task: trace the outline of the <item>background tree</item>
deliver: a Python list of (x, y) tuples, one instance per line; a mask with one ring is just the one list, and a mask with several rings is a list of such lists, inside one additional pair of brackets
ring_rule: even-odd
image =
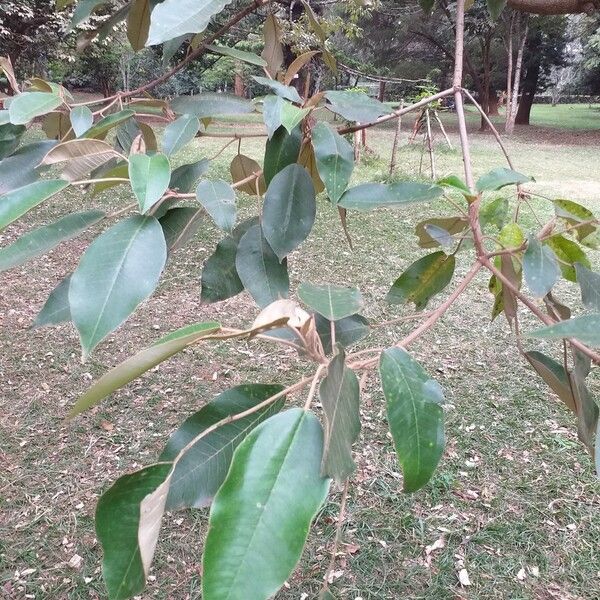
[(549, 77), (554, 67), (565, 66), (567, 61), (565, 54), (566, 47), (569, 40), (567, 32), (567, 18), (563, 16), (535, 16), (530, 18), (528, 25), (528, 34), (525, 45), (522, 87), (522, 91), (515, 123), (527, 126), (530, 122), (530, 115), (536, 93), (547, 87), (550, 81)]

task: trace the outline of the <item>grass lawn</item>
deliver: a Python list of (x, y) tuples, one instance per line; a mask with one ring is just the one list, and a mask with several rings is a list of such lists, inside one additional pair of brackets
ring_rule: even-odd
[(553, 106), (546, 104), (533, 105), (532, 112), (532, 117), (531, 121), (533, 125), (570, 129), (600, 130), (600, 105), (596, 104), (560, 104)]
[[(483, 273), (437, 326), (410, 349), (446, 390), (447, 449), (435, 477), (424, 490), (411, 496), (402, 494), (402, 479), (386, 429), (382, 393), (375, 373), (368, 378), (361, 402), (363, 430), (355, 449), (358, 468), (352, 482), (333, 591), (341, 600), (454, 599), (569, 600), (600, 598), (600, 491), (591, 460), (577, 440), (574, 419), (517, 354), (512, 334), (502, 317), (490, 323), (491, 299)], [(289, 352), (280, 353), (264, 342), (208, 344), (189, 350), (121, 390), (90, 413), (68, 423), (64, 416), (79, 394), (106, 370), (172, 329), (197, 321), (215, 319), (233, 326), (248, 325), (258, 311), (246, 293), (218, 305), (200, 305), (199, 278), (202, 264), (221, 237), (208, 218), (193, 241), (171, 258), (158, 291), (126, 324), (101, 344), (86, 364), (81, 363), (77, 335), (70, 325), (30, 332), (29, 327), (49, 292), (74, 266), (93, 234), (89, 233), (32, 262), (2, 275), (0, 322), (0, 592), (7, 598), (70, 599), (106, 598), (100, 575), (101, 552), (92, 527), (96, 499), (118, 476), (154, 461), (173, 429), (218, 392), (242, 382), (290, 383), (310, 367)], [(356, 248), (351, 251), (338, 224), (337, 211), (320, 196), (316, 225), (310, 237), (289, 260), (292, 291), (301, 280), (359, 286), (367, 301), (365, 314), (375, 324), (412, 312), (412, 307), (388, 307), (383, 300), (392, 281), (424, 251), (415, 246), (414, 225), (427, 216), (454, 214), (449, 204), (412, 205), (405, 210), (349, 214), (349, 228)], [(518, 169), (537, 178), (528, 188), (543, 196), (572, 198), (600, 212), (600, 131), (574, 131), (600, 115), (577, 108), (536, 106), (532, 128), (519, 128), (507, 145)], [(206, 530), (207, 510), (167, 514), (145, 599), (179, 600), (200, 598), (202, 540)], [(318, 516), (301, 563), (277, 600), (316, 599), (332, 545), (340, 495), (336, 489)], [(93, 199), (71, 192), (49, 201), (0, 235), (0, 245), (9, 243), (22, 233), (71, 211), (94, 207), (117, 210), (132, 200), (124, 188), (115, 188)], [(394, 125), (368, 131), (368, 152), (353, 175), (353, 183), (386, 179)], [(490, 133), (479, 133), (475, 115), (471, 123), (476, 176), (504, 163)], [(451, 114), (445, 116), (454, 149), (446, 148), (438, 134), (437, 175), (461, 174), (461, 158)], [(423, 147), (405, 144), (412, 122), (405, 119), (396, 178), (417, 178)], [(173, 161), (179, 164), (215, 154), (226, 140), (201, 138)], [(410, 330), (408, 323), (374, 329), (362, 346), (388, 346)], [(236, 151), (232, 144), (214, 162), (209, 177), (229, 179), (228, 166)], [(561, 284), (557, 295), (579, 307), (577, 287)], [(243, 140), (242, 152), (260, 159), (262, 139)], [(218, 122), (220, 130), (259, 128), (250, 118), (241, 124)], [(256, 211), (256, 199), (241, 196), (241, 217)], [(531, 202), (543, 217), (552, 213), (548, 202), (539, 196)], [(471, 254), (459, 255), (457, 278), (468, 268)], [(526, 231), (537, 226), (532, 214), (522, 211)], [(458, 571), (467, 569), (471, 586), (460, 586)], [(557, 348), (525, 339), (526, 348)], [(522, 327), (526, 331), (535, 325), (524, 311)], [(600, 393), (597, 373), (592, 374), (592, 388)], [(600, 266), (597, 253), (589, 253), (594, 266)]]

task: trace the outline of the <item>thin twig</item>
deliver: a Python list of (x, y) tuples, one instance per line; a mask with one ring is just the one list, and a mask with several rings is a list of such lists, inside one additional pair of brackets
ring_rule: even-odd
[(399, 109), (387, 115), (385, 115), (371, 122), (338, 128), (338, 134), (344, 134), (351, 133), (372, 127), (381, 124), (399, 117), (412, 111), (425, 106), (435, 101), (451, 95), (455, 92), (454, 88), (449, 88), (447, 89), (427, 97), (411, 105)]
[(347, 499), (349, 487), (349, 479), (346, 479), (343, 490), (340, 505), (340, 510), (338, 516), (333, 548), (328, 568), (326, 572), (324, 584), (322, 588), (322, 593), (326, 592), (329, 588), (330, 580), (334, 571), (336, 558), (340, 542), (341, 542), (342, 528), (345, 516)]
[(133, 90), (126, 92), (118, 92), (112, 96), (101, 100), (91, 101), (73, 105), (74, 106), (93, 104), (111, 101), (116, 99), (120, 100), (131, 97), (141, 95), (166, 81), (186, 66), (197, 58), (208, 52), (207, 46), (213, 43), (241, 20), (261, 7), (270, 2), (270, 0), (254, 0), (251, 4), (237, 13), (228, 21), (214, 33), (205, 38), (200, 46), (195, 50), (191, 52), (181, 61), (171, 69), (159, 77)]
[(227, 424), (237, 421), (258, 411), (268, 406), (277, 400), (300, 389), (308, 384), (314, 377), (306, 377), (296, 383), (273, 395), (256, 405), (240, 413), (227, 416), (204, 430), (188, 442), (173, 461), (173, 466), (172, 473), (175, 466), (184, 454), (200, 440), (219, 428)]
[(309, 410), (315, 395), (317, 385), (323, 371), (327, 366), (321, 363), (317, 369), (312, 379), (311, 386), (304, 406), (304, 410)]
[[(395, 346), (405, 348), (416, 340), (430, 329), (445, 313), (465, 290), (482, 267), (481, 263), (475, 262), (463, 279), (448, 298), (436, 309), (432, 311), (429, 317), (420, 325), (404, 338), (395, 344)], [(379, 357), (362, 362), (347, 365), (351, 368), (359, 370), (367, 368), (371, 368), (377, 364)]]
[(510, 168), (514, 171), (514, 165), (498, 131), (483, 109), (468, 90), (462, 87), (462, 90), (479, 112), (489, 127), (493, 134), (505, 157)]

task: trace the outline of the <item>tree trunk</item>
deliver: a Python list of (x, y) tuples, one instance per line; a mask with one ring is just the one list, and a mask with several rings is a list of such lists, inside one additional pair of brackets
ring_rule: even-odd
[(499, 113), (498, 106), (499, 108), (497, 92), (491, 88), (490, 90), (488, 101), (488, 116), (498, 116)]
[(384, 102), (385, 96), (386, 82), (384, 81), (380, 81), (379, 84), (379, 88), (378, 99), (380, 102)]
[(521, 99), (519, 103), (515, 121), (516, 124), (523, 125), (530, 125), (530, 114), (537, 88), (540, 68), (540, 62), (536, 60), (527, 70), (527, 74), (523, 83)]
[(234, 94), (239, 97), (245, 97), (245, 86), (243, 77), (239, 70), (236, 70), (234, 77)]
[[(491, 35), (488, 35), (481, 43), (481, 48), (483, 68), (482, 89), (483, 94), (480, 99), (480, 103), (486, 115), (489, 115), (492, 90), (490, 89), (491, 77), (491, 54), (490, 50), (491, 46)], [(480, 130), (483, 131), (488, 128), (487, 122), (482, 114), (481, 119)]]
[[(517, 109), (519, 90), (523, 61), (524, 51), (528, 33), (528, 25), (525, 19), (525, 29), (520, 40), (515, 67), (515, 71), (513, 81), (513, 86), (512, 90), (509, 90), (510, 98), (510, 112), (507, 108), (505, 130), (508, 135), (513, 133), (517, 115)], [(518, 30), (520, 36), (521, 28), (521, 24), (519, 20), (519, 25)]]

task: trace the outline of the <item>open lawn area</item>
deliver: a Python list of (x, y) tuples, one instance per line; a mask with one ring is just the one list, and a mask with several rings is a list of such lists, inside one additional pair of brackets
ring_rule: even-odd
[[(445, 389), (447, 449), (433, 480), (418, 494), (403, 495), (401, 474), (386, 425), (383, 397), (375, 372), (368, 377), (360, 402), (364, 425), (354, 453), (358, 468), (353, 478), (332, 591), (340, 600), (451, 600), (567, 600), (600, 598), (600, 483), (595, 478), (593, 462), (577, 439), (575, 419), (520, 357), (504, 316), (490, 322), (492, 300), (484, 273), (435, 327), (410, 350)], [(94, 533), (93, 518), (97, 498), (118, 476), (155, 461), (171, 432), (188, 416), (221, 391), (242, 382), (292, 383), (306, 365), (296, 360), (293, 349), (283, 355), (263, 341), (206, 343), (180, 354), (121, 390), (94, 410), (71, 421), (64, 420), (69, 408), (88, 386), (111, 367), (173, 329), (195, 322), (216, 319), (224, 325), (247, 327), (258, 311), (247, 292), (220, 304), (200, 305), (200, 272), (221, 236), (208, 216), (194, 240), (171, 257), (157, 292), (82, 365), (77, 334), (71, 325), (33, 331), (29, 328), (50, 291), (70, 272), (95, 232), (91, 231), (31, 263), (2, 274), (0, 300), (0, 597), (79, 600), (106, 597), (100, 574), (101, 552)], [(379, 323), (412, 313), (414, 306), (390, 307), (383, 301), (391, 284), (409, 264), (427, 252), (417, 247), (414, 226), (426, 217), (456, 214), (456, 208), (442, 200), (432, 205), (413, 204), (404, 209), (348, 214), (348, 226), (355, 250), (349, 248), (334, 207), (320, 195), (315, 228), (300, 250), (290, 256), (291, 290), (301, 281), (358, 286), (366, 299), (373, 332), (358, 347), (388, 346), (410, 330), (410, 322), (383, 329)], [(519, 127), (506, 144), (518, 171), (535, 176), (530, 203), (542, 220), (553, 213), (546, 197), (574, 199), (600, 214), (600, 108), (585, 105), (535, 106), (531, 127)], [(208, 511), (197, 510), (166, 515), (149, 584), (142, 599), (181, 600), (200, 599), (201, 553)], [(318, 516), (300, 565), (276, 600), (315, 600), (330, 558), (341, 493), (336, 489)], [(76, 210), (97, 208), (115, 212), (133, 200), (123, 185), (93, 198), (72, 192), (53, 198), (0, 234), (0, 245), (9, 244), (27, 230)], [(351, 182), (386, 181), (395, 123), (367, 131), (368, 146)], [(490, 132), (478, 132), (478, 116), (469, 112), (476, 177), (506, 163)], [(436, 130), (437, 176), (463, 173), (453, 114), (443, 115), (453, 146), (451, 150)], [(406, 145), (414, 117), (405, 117), (395, 179), (418, 179), (423, 144)], [(197, 138), (190, 149), (175, 156), (174, 166), (217, 154), (227, 139)], [(229, 165), (237, 150), (233, 143), (215, 159), (207, 177), (230, 180)], [(261, 116), (239, 122), (220, 121), (213, 126), (216, 131), (257, 131)], [(242, 152), (261, 161), (264, 138), (243, 139)], [(562, 283), (557, 295), (579, 305), (578, 287)], [(521, 207), (522, 225), (526, 231), (540, 227), (528, 207)], [(251, 214), (258, 200), (239, 194), (241, 218)], [(545, 349), (559, 358), (558, 346), (525, 339), (526, 349)], [(464, 273), (472, 255), (458, 255), (457, 278)], [(528, 332), (536, 323), (523, 311), (521, 328)], [(471, 585), (461, 585), (457, 575), (466, 568)], [(600, 394), (600, 376), (590, 375), (592, 389)], [(600, 252), (588, 253), (594, 268), (600, 266)], [(423, 154), (423, 177), (428, 175), (428, 155)], [(302, 395), (289, 400), (301, 404)]]

